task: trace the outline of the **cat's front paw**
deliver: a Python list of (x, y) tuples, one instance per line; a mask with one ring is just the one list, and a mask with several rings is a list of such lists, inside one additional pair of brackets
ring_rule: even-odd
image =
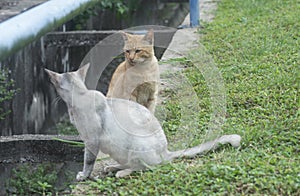
[(85, 175), (84, 176), (84, 172), (78, 172), (78, 174), (76, 176), (76, 180), (79, 181), (83, 181), (87, 179), (89, 177)]

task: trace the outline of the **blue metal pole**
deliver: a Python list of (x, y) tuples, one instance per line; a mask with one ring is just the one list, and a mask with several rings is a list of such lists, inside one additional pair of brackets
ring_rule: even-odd
[(190, 8), (190, 27), (196, 27), (200, 25), (200, 21), (199, 16), (200, 18), (199, 9), (199, 0), (189, 0)]

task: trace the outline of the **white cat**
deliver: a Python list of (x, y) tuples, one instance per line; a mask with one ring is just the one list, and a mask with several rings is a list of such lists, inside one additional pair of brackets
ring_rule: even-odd
[(111, 98), (107, 98), (100, 92), (93, 90), (88, 90), (84, 83), (85, 77), (90, 64), (87, 64), (75, 72), (71, 72), (60, 74), (46, 70), (59, 95), (66, 102), (71, 120), (78, 130), (85, 144), (84, 166), (83, 171), (77, 174), (77, 180), (83, 180), (89, 177), (93, 169), (94, 163), (99, 150), (108, 155), (118, 163), (118, 165), (107, 166), (104, 171), (117, 171), (116, 177), (124, 177), (134, 171), (143, 170), (147, 169), (147, 167), (157, 165), (174, 159), (178, 157), (191, 157), (216, 148), (221, 144), (229, 143), (235, 147), (239, 147), (241, 138), (239, 135), (225, 135), (212, 141), (190, 148), (173, 152), (169, 151), (165, 134), (158, 121), (150, 111), (143, 106), (127, 100)]

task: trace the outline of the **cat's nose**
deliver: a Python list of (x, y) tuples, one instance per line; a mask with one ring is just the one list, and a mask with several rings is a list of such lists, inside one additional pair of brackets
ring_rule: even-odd
[(130, 54), (129, 59), (132, 60), (136, 57), (135, 56), (134, 54)]
[(131, 51), (130, 51), (129, 55), (129, 59), (132, 60), (135, 58), (135, 52)]

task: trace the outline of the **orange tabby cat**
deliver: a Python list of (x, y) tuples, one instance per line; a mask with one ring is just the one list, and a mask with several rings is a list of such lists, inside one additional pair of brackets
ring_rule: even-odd
[(154, 113), (157, 99), (159, 79), (159, 70), (157, 58), (155, 57), (154, 52), (153, 44), (154, 40), (153, 30), (149, 30), (146, 35), (134, 35), (122, 32), (121, 32), (125, 43), (124, 45), (125, 61), (120, 64), (114, 73), (109, 86), (107, 97), (111, 97), (125, 99), (134, 101), (144, 106)]

